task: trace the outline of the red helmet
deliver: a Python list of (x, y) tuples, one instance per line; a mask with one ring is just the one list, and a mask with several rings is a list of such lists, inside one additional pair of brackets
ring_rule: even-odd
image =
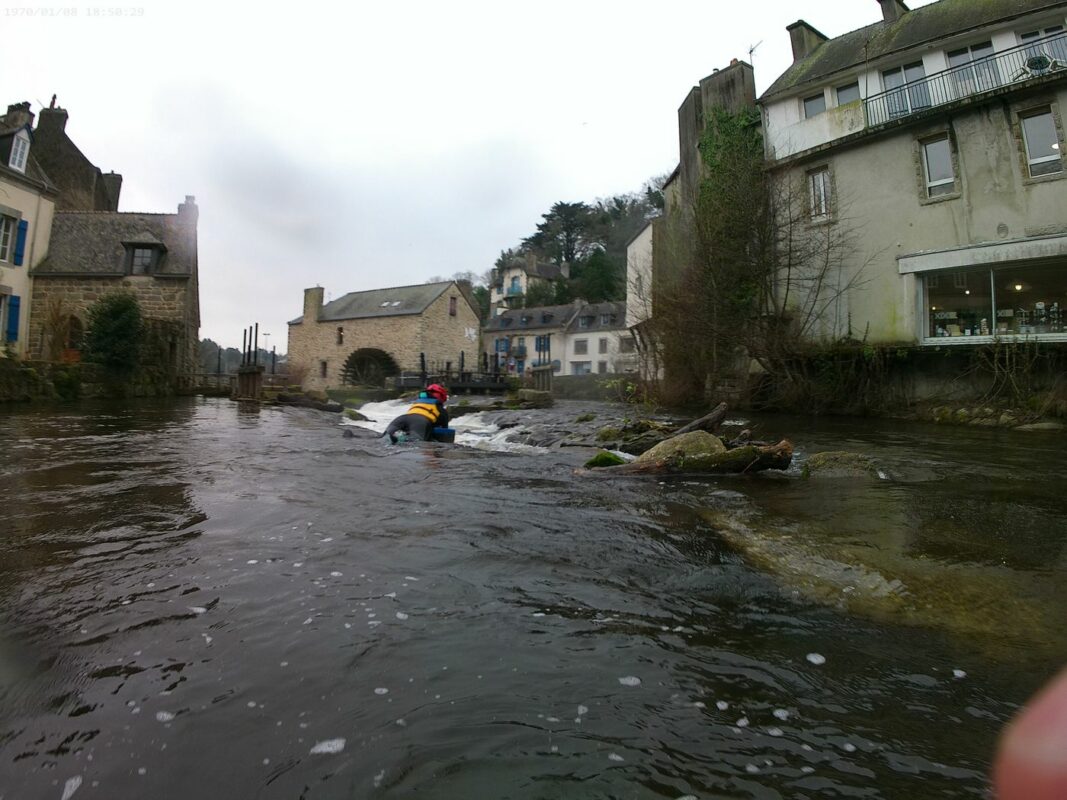
[(428, 386), (425, 392), (443, 403), (447, 402), (448, 398), (448, 391), (442, 386), (436, 383)]

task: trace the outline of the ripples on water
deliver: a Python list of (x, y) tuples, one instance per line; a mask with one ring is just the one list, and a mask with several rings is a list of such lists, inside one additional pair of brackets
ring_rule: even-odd
[[(506, 446), (495, 415), (456, 419), (461, 446), (388, 446), (368, 430), (344, 439), (336, 418), (305, 410), (240, 407), (218, 399), (131, 408), (16, 412), (0, 418), (0, 601), (0, 797), (282, 798), (421, 797), (443, 798), (982, 797), (995, 734), (1017, 706), (1063, 659), (1062, 615), (1065, 562), (1062, 488), (1052, 479), (1067, 466), (1055, 443), (998, 433), (769, 419), (767, 432), (791, 433), (803, 451), (843, 448), (871, 452), (894, 480), (803, 485), (796, 476), (667, 480), (573, 476), (587, 451)], [(945, 584), (972, 598), (969, 576), (1004, 593), (985, 602), (1019, 613), (1020, 624), (967, 607), (923, 613), (925, 593)], [(892, 603), (852, 603), (832, 565), (861, 562), (900, 587)], [(568, 404), (519, 419), (527, 426), (567, 424), (591, 405)], [(375, 431), (397, 410), (371, 407)], [(749, 540), (730, 532), (723, 521), (744, 521)], [(977, 615), (994, 619), (983, 629), (964, 624)], [(627, 410), (595, 405), (602, 418)]]

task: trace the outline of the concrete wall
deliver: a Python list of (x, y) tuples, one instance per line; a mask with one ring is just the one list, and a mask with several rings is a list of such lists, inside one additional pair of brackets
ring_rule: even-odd
[(652, 297), (653, 241), (653, 224), (651, 221), (638, 235), (631, 240), (627, 248), (627, 270), (626, 313), (625, 326), (630, 328), (651, 318), (653, 312)]
[[(16, 229), (12, 231), (11, 256), (7, 262), (0, 262), (0, 286), (8, 287), (0, 292), (20, 297), (20, 315), (18, 341), (12, 346), (18, 357), (24, 357), (29, 353), (30, 327), (33, 311), (32, 282), (29, 272), (47, 255), (54, 208), (53, 198), (42, 196), (38, 190), (21, 183), (16, 178), (0, 178), (0, 214), (27, 221), (29, 227), (22, 266), (14, 266), (13, 259)], [(5, 333), (0, 331), (0, 341)]]
[[(307, 369), (303, 385), (306, 390), (324, 390), (342, 385), (345, 362), (354, 351), (365, 348), (378, 349), (388, 354), (402, 370), (418, 369), (420, 352), (425, 354), (428, 365), (452, 362), (452, 369), (458, 369), (460, 353), (464, 353), (465, 364), (468, 369), (477, 369), (480, 322), (476, 312), (467, 301), (457, 285), (453, 283), (422, 314), (333, 321), (316, 321), (311, 317), (317, 311), (313, 303), (306, 308), (303, 322), (289, 325), (288, 346), (289, 364)], [(456, 297), (457, 315), (449, 316), (450, 300)], [(343, 332), (343, 343), (338, 345), (337, 334), (339, 327)], [(326, 361), (326, 378), (322, 377), (320, 364)]]
[[(923, 252), (1067, 232), (1067, 172), (1038, 179), (1029, 178), (1019, 131), (1018, 111), (1050, 103), (1060, 122), (1061, 148), (1064, 144), (1062, 115), (1067, 106), (1067, 89), (1061, 81), (1054, 87), (1019, 93), (944, 114), (804, 160), (789, 167), (793, 179), (802, 183), (808, 170), (826, 164), (831, 170), (835, 204), (833, 225), (852, 230), (856, 240), (845, 270), (846, 276), (862, 269), (863, 286), (849, 292), (836, 312), (841, 319), (851, 314), (852, 331), (859, 337), (869, 328), (868, 339), (875, 343), (917, 342), (921, 335), (920, 287), (914, 274), (899, 274), (898, 257)], [(932, 200), (926, 196), (919, 141), (947, 130), (954, 145), (959, 192)]]

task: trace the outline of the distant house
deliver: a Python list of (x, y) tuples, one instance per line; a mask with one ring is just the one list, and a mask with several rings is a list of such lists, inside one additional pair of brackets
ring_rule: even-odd
[(32, 301), (30, 270), (47, 254), (56, 196), (56, 189), (38, 163), (32, 128), (33, 116), (28, 102), (8, 106), (7, 113), (0, 118), (0, 357), (7, 350), (20, 357), (26, 356)]
[(534, 254), (529, 253), (513, 260), (504, 266), (493, 269), (490, 287), (490, 316), (495, 316), (509, 309), (519, 308), (526, 304), (526, 296), (533, 286), (550, 284), (556, 281), (565, 280), (570, 277), (569, 264), (560, 265), (538, 261)]
[[(32, 316), (29, 335), (31, 356), (37, 358), (79, 360), (80, 336), (85, 327), (88, 309), (95, 301), (112, 292), (130, 291), (138, 300), (147, 325), (145, 337), (151, 337), (149, 356), (170, 375), (174, 389), (189, 385), (199, 368), (197, 355), (199, 322), (197, 245), (198, 209), (192, 196), (187, 196), (175, 214), (63, 211), (55, 213), (48, 256), (32, 270), (34, 307), (42, 311)], [(58, 339), (56, 326), (62, 325)]]
[(288, 353), (291, 374), (301, 374), (304, 389), (322, 390), (347, 384), (379, 384), (404, 372), (419, 372), (424, 364), (429, 371), (446, 372), (477, 369), (479, 318), (477, 307), (465, 287), (453, 281), (353, 292), (324, 304), (324, 288), (317, 287), (304, 290), (304, 315), (289, 322)]
[(636, 344), (633, 336), (626, 326), (626, 302), (619, 301), (582, 305), (569, 323), (564, 336), (563, 363), (562, 375), (606, 374), (636, 372), (638, 367)]
[(562, 373), (567, 328), (582, 306), (578, 303), (511, 310), (506, 310), (490, 318), (484, 326), (482, 345), (484, 360), (490, 370), (522, 375), (528, 367), (553, 364), (558, 375)]

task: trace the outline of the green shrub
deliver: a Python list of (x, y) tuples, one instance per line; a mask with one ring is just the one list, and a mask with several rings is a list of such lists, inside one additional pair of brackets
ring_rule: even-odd
[(128, 376), (134, 372), (140, 363), (140, 346), (144, 324), (137, 298), (129, 292), (117, 292), (106, 295), (92, 305), (88, 311), (88, 325), (85, 336), (84, 349), (88, 360), (101, 364), (106, 370), (114, 375)]

